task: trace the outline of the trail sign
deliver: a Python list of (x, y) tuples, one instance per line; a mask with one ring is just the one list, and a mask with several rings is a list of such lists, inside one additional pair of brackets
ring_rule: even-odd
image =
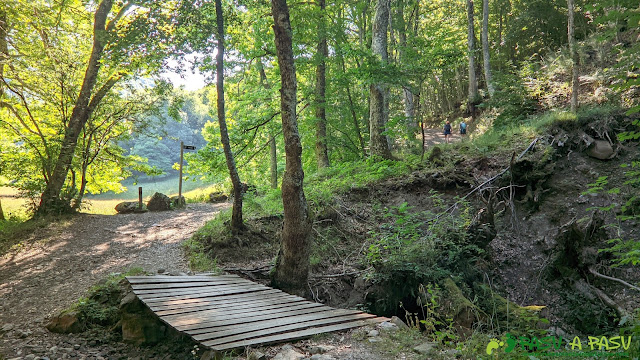
[(196, 148), (195, 146), (185, 145), (183, 145), (183, 148), (186, 150), (195, 150)]

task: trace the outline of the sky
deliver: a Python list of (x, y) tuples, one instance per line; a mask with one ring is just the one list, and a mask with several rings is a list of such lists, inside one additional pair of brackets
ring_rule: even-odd
[(170, 68), (182, 69), (181, 73), (174, 71), (166, 71), (161, 75), (168, 79), (175, 87), (184, 86), (185, 90), (192, 91), (203, 88), (206, 84), (204, 75), (197, 70), (192, 70), (189, 61), (189, 56), (187, 56), (187, 60), (180, 63), (174, 60), (169, 60), (168, 64)]

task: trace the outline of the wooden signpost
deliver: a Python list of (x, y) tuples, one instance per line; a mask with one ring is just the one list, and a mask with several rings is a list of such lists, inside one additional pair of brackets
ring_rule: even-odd
[(183, 156), (184, 150), (194, 150), (197, 148), (194, 146), (188, 145), (184, 145), (184, 141), (181, 141), (180, 146), (181, 144), (180, 155), (179, 176), (179, 187), (178, 202), (179, 203), (181, 208), (183, 206), (182, 199), (182, 184), (183, 164)]

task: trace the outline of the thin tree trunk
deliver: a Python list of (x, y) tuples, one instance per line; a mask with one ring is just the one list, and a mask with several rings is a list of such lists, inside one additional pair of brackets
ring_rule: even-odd
[(275, 137), (271, 134), (269, 135), (270, 153), (270, 169), (271, 189), (278, 189), (277, 160), (277, 149)]
[[(388, 85), (383, 82), (378, 82), (370, 85), (370, 151), (371, 155), (376, 155), (386, 159), (391, 159), (391, 153), (387, 137), (384, 133), (389, 114), (389, 90)], [(389, 0), (377, 0), (375, 15), (372, 28), (372, 51), (374, 55), (378, 57), (382, 64), (388, 63), (387, 40), (387, 34), (389, 14)]]
[(495, 91), (493, 86), (490, 65), (490, 57), (489, 48), (488, 31), (489, 9), (489, 0), (483, 0), (483, 24), (481, 37), (482, 37), (483, 56), (485, 79), (486, 83), (488, 92), (490, 97), (493, 97)]
[(571, 104), (570, 104), (572, 113), (576, 111), (578, 104), (579, 81), (578, 74), (578, 60), (575, 37), (574, 34), (575, 29), (574, 22), (574, 0), (568, 0), (568, 36), (569, 48), (571, 56), (572, 62), (572, 87)]
[[(277, 153), (277, 149), (275, 137), (270, 132), (269, 136), (270, 154), (270, 180), (272, 189), (277, 189), (278, 185), (278, 176), (277, 172), (278, 170)], [(257, 63), (258, 68), (260, 76), (260, 81), (262, 86), (266, 89), (270, 89), (270, 85), (267, 80), (266, 74), (261, 59), (259, 59)]]
[[(404, 1), (398, 2), (397, 27), (399, 46), (399, 64), (405, 64), (407, 55), (406, 53), (407, 41), (407, 26), (404, 17)], [(408, 86), (403, 86), (404, 113), (407, 127), (411, 129), (410, 133), (415, 134), (418, 125), (415, 119), (415, 112), (414, 95)]]
[(243, 198), (244, 190), (237, 170), (233, 153), (230, 146), (225, 114), (224, 79), (224, 21), (222, 9), (221, 0), (215, 0), (217, 31), (217, 52), (216, 61), (217, 113), (220, 130), (221, 141), (223, 145), (227, 167), (229, 171), (232, 184), (234, 197), (233, 204), (231, 224), (232, 233), (244, 229), (242, 208), (243, 206)]
[[(6, 11), (3, 4), (0, 8), (0, 80), (4, 78), (4, 65), (8, 58), (7, 33), (7, 20)], [(0, 81), (0, 102), (4, 95), (3, 81)], [(5, 219), (4, 213), (2, 208), (1, 199), (0, 200), (0, 221)]]
[(309, 265), (311, 221), (303, 188), (304, 173), (301, 160), (302, 148), (298, 131), (296, 115), (297, 91), (296, 74), (292, 48), (292, 31), (289, 16), (289, 11), (286, 0), (271, 0), (274, 25), (275, 42), (281, 78), (281, 112), (286, 160), (286, 165), (282, 183), (282, 194), (284, 213), (281, 247), (277, 258), (272, 281), (273, 285), (281, 289), (295, 294), (302, 295), (306, 293)]
[(326, 59), (328, 56), (328, 51), (326, 34), (325, 11), (325, 0), (318, 0), (321, 13), (321, 18), (318, 25), (318, 37), (317, 56), (316, 81), (315, 98), (316, 104), (315, 108), (316, 122), (316, 141), (315, 148), (317, 164), (318, 168), (324, 168), (329, 167), (329, 162), (327, 146), (326, 100), (325, 98), (326, 86)]
[(477, 80), (475, 66), (475, 45), (474, 22), (474, 9), (473, 0), (467, 0), (468, 33), (468, 46), (469, 66), (468, 73), (469, 71), (468, 107), (473, 119), (475, 120), (476, 112), (476, 102), (478, 98), (478, 93)]
[(105, 46), (103, 34), (106, 30), (106, 20), (112, 8), (112, 0), (102, 0), (98, 6), (94, 17), (93, 40), (93, 46), (81, 89), (70, 118), (54, 169), (42, 195), (37, 214), (41, 215), (46, 213), (70, 211), (70, 207), (68, 203), (60, 199), (60, 194), (69, 170), (76, 147), (79, 134), (91, 115), (90, 101), (97, 79), (101, 65), (100, 60)]

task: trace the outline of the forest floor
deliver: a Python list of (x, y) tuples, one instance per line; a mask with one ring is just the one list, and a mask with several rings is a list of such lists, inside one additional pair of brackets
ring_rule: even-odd
[(189, 204), (186, 210), (163, 212), (150, 212), (142, 214), (106, 215), (81, 214), (64, 223), (54, 223), (35, 232), (17, 248), (0, 257), (0, 328), (11, 324), (14, 329), (0, 336), (0, 358), (38, 354), (45, 356), (52, 347), (65, 348), (79, 348), (74, 351), (78, 358), (132, 358), (136, 356), (156, 357), (156, 349), (133, 349), (124, 345), (115, 347), (104, 344), (99, 339), (89, 340), (73, 335), (60, 335), (51, 333), (44, 328), (46, 319), (69, 306), (86, 293), (89, 288), (112, 273), (119, 273), (135, 267), (151, 272), (177, 273), (190, 271), (180, 244), (228, 204)]

